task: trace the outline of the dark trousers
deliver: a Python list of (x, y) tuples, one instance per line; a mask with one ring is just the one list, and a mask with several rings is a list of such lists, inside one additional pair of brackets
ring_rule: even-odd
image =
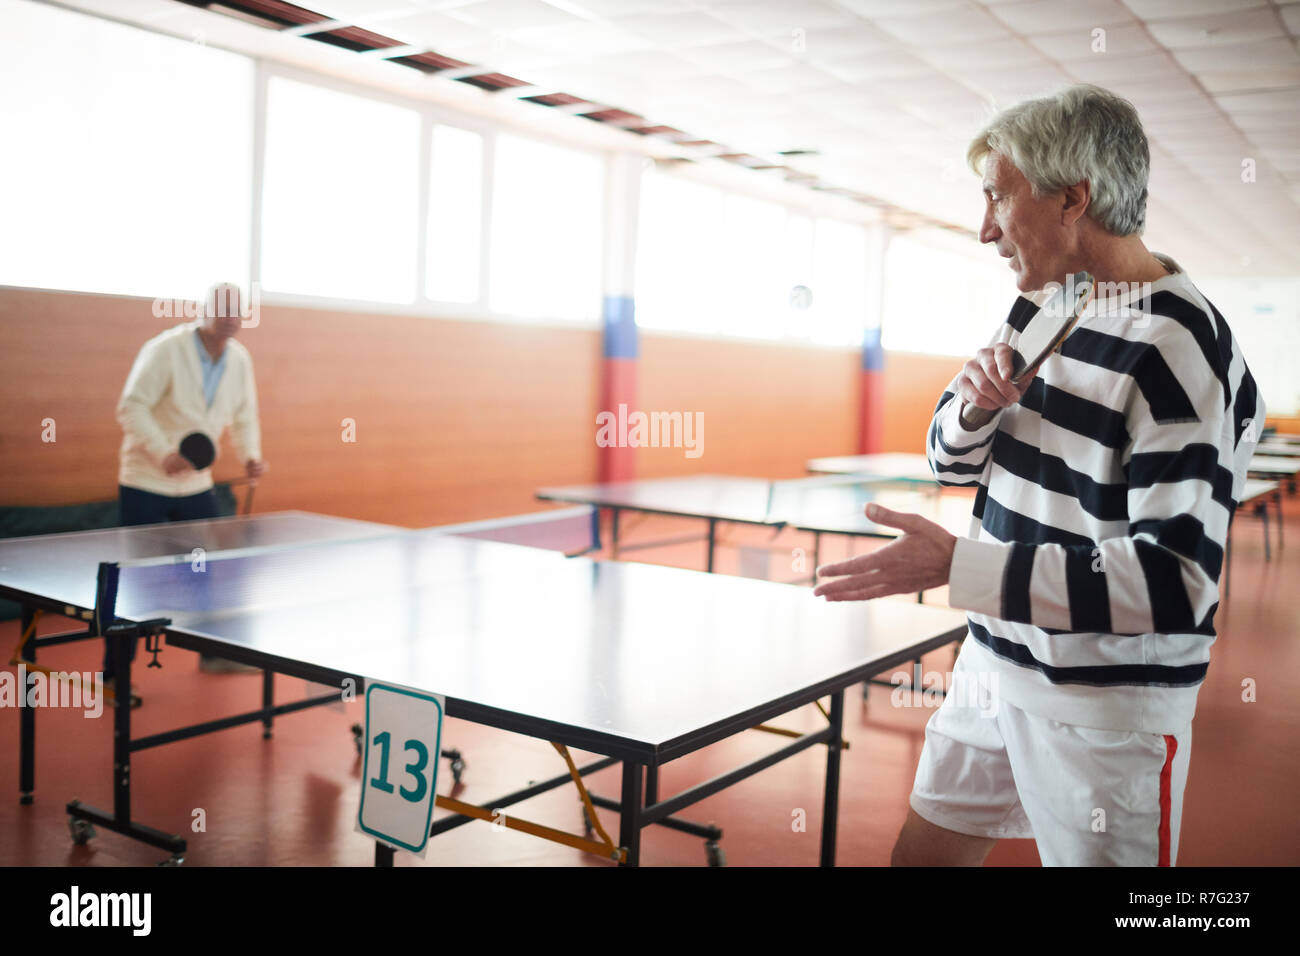
[[(162, 495), (124, 486), (119, 486), (120, 526), (144, 525), (168, 522), (214, 518), (219, 516), (218, 502), (213, 489), (195, 495), (180, 497)], [(111, 650), (106, 646), (103, 667), (104, 680), (110, 680), (115, 676)], [(130, 640), (130, 657), (134, 661), (137, 640)]]

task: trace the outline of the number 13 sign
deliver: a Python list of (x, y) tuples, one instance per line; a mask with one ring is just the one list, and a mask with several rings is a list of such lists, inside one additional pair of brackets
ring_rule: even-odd
[(365, 754), (357, 829), (381, 841), (423, 857), (426, 851), (435, 796), (444, 704), (443, 698), (392, 685), (368, 683), (366, 693)]

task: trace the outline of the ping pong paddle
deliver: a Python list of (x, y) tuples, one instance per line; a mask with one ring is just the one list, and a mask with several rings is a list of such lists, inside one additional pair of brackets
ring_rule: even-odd
[(180, 442), (179, 453), (184, 458), (197, 470), (201, 471), (211, 466), (216, 456), (215, 445), (209, 436), (202, 432), (196, 431), (188, 434)]
[[(1019, 385), (1031, 378), (1048, 356), (1058, 349), (1074, 327), (1086, 307), (1093, 297), (1095, 281), (1090, 273), (1082, 271), (1069, 277), (1064, 285), (1058, 288), (1027, 323), (1013, 351), (1013, 366), (1010, 380), (1013, 385)], [(961, 424), (968, 430), (976, 430), (991, 421), (997, 411), (966, 403), (960, 413)]]

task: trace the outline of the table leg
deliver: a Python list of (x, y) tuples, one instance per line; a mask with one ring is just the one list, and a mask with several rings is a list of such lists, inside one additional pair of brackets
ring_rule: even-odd
[(714, 567), (714, 557), (716, 538), (716, 528), (717, 520), (713, 518), (709, 519), (708, 538), (707, 565), (706, 570), (713, 573)]
[[(36, 708), (24, 706), (19, 709), (20, 722), (20, 804), (29, 805), (34, 802), (35, 748), (35, 732)], [(36, 658), (36, 637), (34, 633), (23, 649), (19, 663), (34, 665)], [(35, 617), (35, 612), (30, 608), (23, 606), (21, 614), (21, 633), (26, 633)], [(18, 692), (23, 695), (25, 703), (28, 692), (28, 684), (32, 677), (34, 670), (30, 665), (27, 669), (27, 678), (22, 682)]]
[(643, 765), (626, 759), (623, 763), (623, 771), (619, 844), (626, 850), (626, 860), (620, 865), (631, 866), (639, 866), (639, 853), (641, 832)]
[(1263, 527), (1264, 536), (1265, 554), (1266, 561), (1271, 561), (1271, 554), (1269, 528), (1269, 518), (1266, 504), (1260, 511)]
[(823, 816), (820, 866), (834, 866), (836, 851), (838, 793), (843, 735), (844, 693), (841, 689), (832, 695), (830, 710), (830, 738), (827, 743), (827, 764)]
[[(113, 770), (113, 813), (115, 821), (123, 827), (129, 827), (131, 820), (131, 798), (130, 783), (131, 761), (131, 684), (132, 674), (131, 645), (137, 638), (117, 636), (109, 639), (114, 660), (116, 703), (114, 711)], [(101, 620), (112, 620), (111, 616), (105, 615)]]
[(1232, 518), (1230, 518), (1225, 540), (1225, 555), (1223, 571), (1223, 596), (1225, 600), (1229, 596), (1232, 550)]
[(611, 511), (611, 559), (617, 559), (618, 555), (619, 541), (619, 529), (620, 509), (614, 507)]
[(263, 739), (270, 739), (272, 735), (272, 716), (269, 712), (273, 705), (274, 672), (264, 669), (262, 687), (262, 704), (265, 714), (262, 719), (263, 727)]

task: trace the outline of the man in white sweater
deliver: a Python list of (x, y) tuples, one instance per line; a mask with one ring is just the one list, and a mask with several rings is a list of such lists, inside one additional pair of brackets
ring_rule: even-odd
[[(969, 627), (945, 702), (930, 720), (905, 823), (892, 854), (895, 865), (980, 864), (1000, 838), (1034, 838), (1044, 865), (1174, 865), (1197, 694), (1208, 670), (1225, 540), (1265, 409), (1227, 323), (1175, 262), (1142, 244), (1149, 164), (1148, 144), (1132, 104), (1096, 87), (1080, 86), (1003, 111), (974, 139), (967, 156), (982, 178), (986, 207), (979, 237), (1008, 259), (1023, 294), (1085, 270), (1096, 278), (1098, 295), (1063, 344), (1027, 381), (1012, 385), (1012, 350), (1039, 308), (1020, 297), (989, 345), (967, 363), (938, 401), (928, 436), (929, 461), (940, 484), (977, 487), (970, 537), (957, 538), (920, 516), (868, 509), (872, 518), (906, 532), (884, 549), (818, 570), (835, 579), (815, 591), (832, 600), (860, 600), (948, 585), (950, 605), (968, 611)], [(965, 403), (996, 412), (991, 421), (970, 430), (959, 417)]]
[[(230, 426), (234, 445), (248, 478), (258, 478), (266, 469), (261, 453), (257, 398), (252, 363), (248, 351), (235, 338), (242, 324), (238, 286), (220, 283), (209, 290), (201, 319), (176, 326), (149, 340), (141, 349), (129, 375), (117, 407), (117, 418), (125, 433), (120, 453), (119, 494), (122, 526), (217, 517), (218, 509), (210, 467), (198, 471), (178, 452), (181, 439), (194, 431), (206, 433), (217, 446), (224, 430)], [(113, 680), (112, 658), (106, 653), (104, 665), (105, 681)]]

